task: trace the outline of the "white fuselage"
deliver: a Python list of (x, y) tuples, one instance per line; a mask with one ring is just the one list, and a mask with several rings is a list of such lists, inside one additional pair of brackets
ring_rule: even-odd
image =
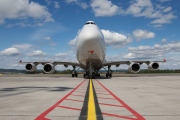
[(101, 31), (97, 26), (98, 25), (92, 24), (85, 24), (79, 33), (76, 39), (77, 43), (76, 42), (77, 48), (77, 59), (79, 62), (81, 64), (85, 66), (89, 63), (91, 62), (95, 66), (100, 64), (104, 61), (105, 57), (105, 44), (104, 37)]

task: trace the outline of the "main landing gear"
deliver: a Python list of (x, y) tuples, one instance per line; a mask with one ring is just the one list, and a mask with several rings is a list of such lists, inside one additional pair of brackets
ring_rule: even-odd
[(112, 77), (112, 70), (109, 68), (112, 66), (108, 66), (108, 70), (106, 74), (106, 77)]
[(72, 77), (78, 77), (78, 72), (77, 74), (76, 68), (77, 67), (73, 66), (72, 75)]

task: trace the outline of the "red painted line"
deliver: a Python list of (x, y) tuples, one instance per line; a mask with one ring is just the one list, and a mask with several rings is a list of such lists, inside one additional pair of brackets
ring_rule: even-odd
[(112, 95), (110, 94), (102, 93), (96, 92), (96, 94), (108, 95)]
[(86, 97), (83, 95), (72, 94), (70, 95), (75, 96)]
[(77, 91), (77, 90), (73, 92), (77, 93), (75, 92), (80, 93), (85, 93), (87, 92)]
[(128, 110), (134, 115), (136, 116), (138, 120), (144, 120), (146, 119), (141, 116), (141, 115), (131, 108), (124, 102), (120, 99), (114, 94), (103, 85), (97, 80), (96, 81), (105, 89), (118, 101)]
[(96, 97), (99, 98), (104, 99), (108, 99), (117, 100), (113, 98), (108, 98), (102, 97)]
[(80, 111), (82, 109), (76, 108), (75, 108), (64, 106), (59, 106), (57, 107), (68, 109), (72, 110), (76, 110)]
[(125, 106), (116, 105), (112, 104), (100, 103), (98, 104), (110, 106), (120, 107), (124, 107)]
[(140, 120), (138, 119), (125, 116), (121, 116), (116, 114), (106, 113), (102, 113), (103, 115), (112, 116), (110, 117), (115, 117), (122, 118), (130, 120)]
[(81, 100), (70, 99), (66, 99), (66, 100), (79, 102), (85, 102)]
[(96, 91), (101, 92), (105, 92), (107, 91), (97, 90)]
[(85, 80), (83, 81), (75, 88), (69, 93), (56, 103), (48, 109), (41, 114), (36, 118), (34, 119), (37, 120), (50, 120), (44, 117), (48, 114), (55, 108), (63, 101), (70, 95), (81, 85), (82, 85), (82, 82), (83, 84)]

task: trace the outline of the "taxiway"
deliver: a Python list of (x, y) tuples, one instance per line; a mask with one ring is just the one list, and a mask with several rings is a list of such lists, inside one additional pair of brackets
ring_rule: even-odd
[[(71, 78), (70, 75), (12, 75), (0, 75), (0, 119), (12, 120), (19, 119), (23, 119), (30, 120), (34, 119), (38, 120), (43, 119), (50, 119), (54, 120), (58, 119), (65, 120), (69, 120), (88, 119), (88, 115), (91, 116), (95, 115), (96, 119), (113, 120), (126, 120), (130, 119), (137, 120), (180, 120), (180, 96), (180, 74), (169, 74), (157, 75), (150, 74), (146, 75), (120, 75), (121, 77), (114, 75), (116, 77), (110, 78), (101, 77), (103, 78), (92, 79), (92, 84), (89, 79), (85, 79), (80, 76), (80, 78)], [(91, 101), (90, 98), (91, 98), (95, 101), (89, 105), (87, 101)], [(94, 110), (92, 109), (96, 109), (94, 113), (88, 112)]]

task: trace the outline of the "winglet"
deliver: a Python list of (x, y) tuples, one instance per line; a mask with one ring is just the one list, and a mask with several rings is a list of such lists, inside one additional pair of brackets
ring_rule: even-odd
[(163, 61), (163, 62), (167, 62), (165, 58)]
[(20, 60), (19, 63), (22, 63), (22, 60)]

